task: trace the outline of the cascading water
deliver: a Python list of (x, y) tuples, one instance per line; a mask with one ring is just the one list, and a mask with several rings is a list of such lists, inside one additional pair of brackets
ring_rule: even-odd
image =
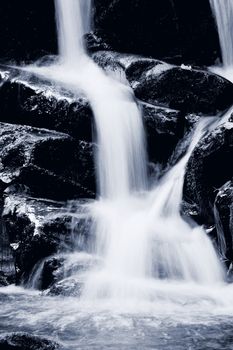
[(111, 297), (116, 299), (137, 298), (155, 299), (155, 292), (159, 285), (159, 280), (193, 282), (206, 285), (216, 283), (221, 283), (223, 279), (223, 271), (219, 263), (213, 247), (204, 230), (200, 227), (192, 227), (180, 216), (180, 206), (182, 199), (183, 185), (186, 165), (194, 148), (213, 120), (207, 118), (200, 121), (193, 136), (191, 144), (185, 156), (163, 177), (152, 191), (138, 196), (132, 195), (118, 201), (103, 201), (95, 204), (96, 226), (94, 227), (97, 235), (97, 254), (104, 257), (104, 267), (100, 270), (94, 271), (90, 276), (87, 282), (85, 293), (88, 298)]
[(211, 70), (225, 77), (230, 80), (233, 80), (233, 32), (232, 34), (233, 28), (233, 0), (210, 0), (211, 7), (215, 18), (219, 35), (220, 44), (221, 48), (223, 65), (220, 67), (212, 67)]
[(60, 57), (63, 62), (69, 65), (77, 65), (79, 59), (85, 54), (85, 49), (83, 44), (83, 40), (84, 34), (89, 32), (91, 28), (91, 8), (92, 0), (80, 0), (77, 7), (77, 0), (70, 0), (66, 1), (60, 0), (55, 0), (57, 24), (59, 49)]
[(96, 165), (100, 199), (95, 202), (90, 208), (93, 219), (93, 234), (95, 243), (91, 252), (102, 261), (101, 267), (86, 273), (83, 294), (84, 299), (113, 298), (117, 299), (150, 298), (160, 280), (193, 282), (202, 284), (223, 282), (223, 273), (212, 244), (201, 227), (194, 228), (182, 219), (179, 212), (182, 196), (185, 168), (193, 149), (208, 127), (209, 119), (204, 119), (198, 125), (189, 149), (184, 157), (159, 182), (149, 193), (146, 169), (146, 156), (143, 125), (140, 113), (129, 86), (113, 79), (105, 74), (85, 53), (82, 37), (91, 15), (87, 12), (83, 13), (83, 1), (67, 0), (68, 1), (56, 0), (56, 6), (60, 55), (60, 64), (50, 67), (31, 68), (35, 72), (50, 78), (63, 84), (75, 93), (83, 91), (90, 101), (95, 116), (98, 150), (96, 156)]
[(145, 140), (141, 115), (134, 98), (131, 88), (119, 81), (115, 81), (104, 73), (85, 53), (85, 49), (83, 43), (83, 35), (86, 29), (90, 27), (90, 22), (91, 16), (89, 11), (91, 7), (91, 1), (81, 0), (77, 1), (73, 0), (55, 0), (56, 8), (60, 58), (60, 64), (50, 67), (31, 67), (28, 69), (38, 74), (48, 77), (65, 85), (67, 88), (75, 93), (82, 91), (89, 99), (94, 113), (97, 133), (98, 151), (96, 157), (97, 179), (99, 187), (99, 196), (109, 198), (121, 197), (127, 195), (132, 191), (141, 191), (146, 189), (147, 184), (146, 163)]
[[(63, 280), (55, 284), (55, 296), (50, 289), (42, 293), (13, 286), (0, 288), (1, 316), (0, 333), (12, 331), (27, 332), (55, 340), (62, 344), (61, 349), (69, 350), (86, 349), (125, 349), (129, 350), (150, 349), (213, 349), (213, 335), (230, 338), (225, 348), (225, 340), (219, 339), (220, 348), (230, 349), (232, 341), (232, 324), (233, 306), (232, 287), (224, 283), (224, 274), (211, 242), (203, 228), (185, 221), (180, 214), (185, 168), (194, 148), (202, 137), (213, 127), (214, 119), (205, 118), (201, 119), (191, 137), (190, 145), (185, 155), (150, 189), (146, 167), (146, 147), (142, 120), (132, 91), (125, 81), (115, 80), (106, 74), (86, 55), (82, 37), (89, 27), (91, 2), (87, 0), (56, 0), (56, 8), (58, 28), (60, 59), (56, 64), (48, 66), (32, 66), (24, 68), (52, 81), (78, 95), (83, 92), (90, 101), (95, 117), (97, 140), (96, 166), (99, 189), (98, 197), (94, 204), (83, 206), (83, 221), (87, 214), (92, 216), (92, 228), (90, 237), (94, 239), (87, 252), (76, 252), (54, 257), (65, 261), (65, 275)], [(43, 266), (41, 261), (37, 270), (29, 281), (30, 286), (36, 286)], [(80, 285), (82, 294), (78, 298)]]

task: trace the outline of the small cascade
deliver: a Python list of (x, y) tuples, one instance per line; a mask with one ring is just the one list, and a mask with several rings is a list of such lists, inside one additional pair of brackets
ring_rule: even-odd
[[(193, 151), (199, 141), (209, 130), (216, 122), (211, 118), (204, 118), (199, 121), (192, 137), (190, 145), (186, 153), (183, 157), (162, 179), (156, 187), (152, 195), (154, 199), (151, 211), (154, 216), (157, 228), (156, 227), (157, 242), (159, 242), (159, 250), (155, 245), (155, 251), (153, 251), (153, 255), (165, 276), (171, 278), (181, 278), (187, 281), (195, 281), (199, 283), (217, 283), (223, 280), (223, 271), (219, 263), (213, 247), (203, 228), (187, 223), (182, 217), (180, 213), (180, 206), (182, 202), (183, 188), (186, 166)], [(156, 259), (156, 252), (158, 255)]]
[(91, 6), (91, 1), (81, 0), (77, 1), (73, 0), (55, 0), (56, 7), (60, 60), (58, 64), (51, 66), (37, 67), (39, 66), (30, 66), (27, 69), (45, 78), (50, 79), (58, 83), (71, 91), (75, 94), (83, 93), (89, 100), (94, 113), (96, 128), (98, 148), (96, 155), (97, 183), (99, 190), (99, 196), (107, 198), (122, 197), (129, 195), (133, 191), (144, 191), (147, 187), (146, 154), (145, 138), (141, 114), (136, 102), (131, 88), (123, 82), (116, 80), (109, 76), (100, 68), (86, 55), (83, 40), (83, 35), (90, 26), (90, 22), (91, 16), (89, 10)]
[(93, 210), (96, 225), (94, 229), (96, 236), (96, 254), (103, 257), (103, 267), (90, 274), (84, 294), (90, 299), (106, 298), (123, 299), (152, 299), (161, 280), (173, 282), (177, 281), (202, 285), (221, 283), (224, 278), (223, 271), (211, 242), (202, 227), (192, 226), (181, 217), (180, 208), (182, 197), (184, 178), (186, 165), (194, 148), (214, 121), (210, 118), (204, 118), (198, 123), (188, 150), (184, 156), (159, 182), (150, 192), (138, 196), (132, 195), (119, 201), (102, 201), (95, 204)]
[(89, 100), (94, 113), (97, 137), (96, 174), (99, 191), (96, 203), (89, 205), (93, 223), (92, 232), (93, 241), (88, 252), (99, 261), (98, 266), (88, 269), (82, 276), (84, 283), (82, 298), (86, 300), (95, 300), (113, 298), (117, 300), (130, 300), (134, 298), (142, 300), (149, 300), (156, 295), (155, 291), (162, 281), (170, 282), (194, 283), (198, 285), (211, 285), (223, 282), (224, 278), (222, 269), (214, 249), (203, 228), (188, 224), (180, 215), (184, 178), (186, 165), (195, 146), (211, 125), (210, 119), (204, 118), (198, 123), (188, 150), (182, 159), (150, 190), (146, 167), (147, 161), (145, 138), (142, 118), (132, 91), (125, 81), (115, 80), (96, 65), (86, 54), (82, 39), (83, 35), (90, 24), (89, 1), (84, 12), (84, 0), (56, 0), (56, 7), (60, 53), (60, 60), (57, 65), (40, 67), (33, 66), (28, 69), (67, 88), (75, 94), (83, 93)]
[(211, 7), (215, 18), (219, 35), (220, 44), (221, 48), (223, 65), (220, 67), (213, 67), (210, 69), (230, 80), (233, 80), (233, 33), (232, 35), (233, 29), (233, 0), (210, 0)]

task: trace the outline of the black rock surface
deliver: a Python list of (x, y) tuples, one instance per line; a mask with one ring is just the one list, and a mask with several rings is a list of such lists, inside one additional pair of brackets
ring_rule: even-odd
[(27, 333), (12, 333), (10, 334), (2, 335), (0, 338), (0, 346), (1, 350), (59, 350), (60, 346), (56, 343), (47, 339), (41, 338), (37, 336), (31, 335)]
[(228, 181), (232, 179), (232, 167), (230, 166), (233, 155), (233, 123), (228, 121), (210, 132), (201, 140), (199, 142), (193, 152), (188, 163), (186, 171), (184, 194), (186, 199), (197, 204), (201, 216), (205, 218), (206, 222), (214, 223), (213, 206), (215, 199), (217, 189), (224, 185)]
[(233, 261), (233, 181), (229, 181), (222, 186), (219, 190), (215, 199), (214, 206), (214, 211), (217, 233), (219, 250), (223, 259), (227, 261), (228, 267)]
[(88, 102), (85, 96), (76, 96), (49, 81), (43, 81), (38, 77), (30, 73), (21, 71), (20, 69), (14, 69), (2, 66), (0, 72), (1, 81), (0, 84), (0, 121), (10, 123), (26, 125), (60, 131), (68, 134), (80, 140), (87, 141), (91, 141), (92, 137), (92, 112)]
[[(9, 194), (5, 199), (3, 215), (3, 224), (8, 235), (10, 244), (15, 258), (15, 263), (18, 281), (23, 276), (26, 281), (32, 271), (34, 266), (44, 259), (55, 254), (71, 252), (74, 250), (82, 251), (86, 247), (89, 236), (90, 220), (86, 209), (85, 202), (71, 202), (66, 204), (62, 202), (58, 202), (32, 198), (24, 194)], [(47, 280), (42, 283), (49, 283)]]
[(33, 194), (42, 197), (56, 199), (65, 199), (77, 197), (93, 197), (95, 190), (94, 166), (93, 161), (92, 146), (84, 142), (78, 141), (66, 134), (48, 130), (19, 125), (0, 123), (0, 179), (2, 188), (7, 187), (12, 184), (19, 184), (27, 186)]
[(140, 64), (134, 63), (126, 69), (126, 74), (135, 92), (136, 97), (146, 102), (156, 105), (161, 105), (187, 113), (199, 113), (209, 115), (216, 115), (218, 111), (223, 111), (231, 106), (233, 102), (233, 84), (227, 80), (210, 72), (194, 69), (185, 66), (179, 67), (172, 66), (156, 61), (145, 61)]

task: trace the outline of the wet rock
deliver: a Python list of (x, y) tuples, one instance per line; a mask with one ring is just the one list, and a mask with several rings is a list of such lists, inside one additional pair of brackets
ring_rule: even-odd
[(213, 206), (216, 194), (216, 190), (232, 178), (232, 170), (229, 165), (233, 156), (233, 122), (227, 122), (207, 134), (197, 145), (193, 152), (187, 165), (185, 180), (184, 195), (188, 202), (192, 203), (196, 203), (199, 209), (199, 214), (205, 218), (206, 222), (214, 223)]
[(90, 144), (83, 142), (78, 142), (68, 135), (58, 132), (18, 125), (0, 123), (0, 178), (3, 188), (13, 184), (21, 184), (27, 186), (33, 194), (42, 197), (60, 199), (64, 199), (77, 197), (93, 197), (95, 189), (94, 169), (92, 147)]
[(23, 274), (26, 280), (34, 266), (43, 259), (59, 252), (63, 252), (72, 251), (73, 249), (80, 250), (85, 249), (89, 235), (90, 221), (83, 202), (72, 202), (68, 206), (61, 202), (54, 202), (36, 199), (22, 195), (14, 195), (6, 197), (4, 206), (3, 217), (3, 224), (8, 235), (10, 244), (14, 254), (16, 270), (18, 280)]
[(111, 46), (104, 42), (104, 41), (102, 37), (98, 36), (98, 34), (94, 32), (92, 32), (85, 34), (84, 39), (84, 41), (88, 52), (91, 54), (97, 51), (107, 50), (111, 50)]
[(36, 289), (42, 290), (46, 290), (55, 284), (55, 283), (64, 278), (64, 266), (65, 258), (62, 256), (58, 255), (46, 258), (41, 261), (40, 261), (34, 266), (30, 275), (28, 278), (24, 280), (26, 287)]
[(41, 274), (40, 289), (43, 290), (47, 289), (56, 282), (59, 278), (60, 277), (59, 274), (61, 275), (63, 274), (59, 271), (63, 268), (64, 258), (61, 258), (53, 257), (49, 259), (48, 259), (44, 262), (43, 267)]
[(9, 285), (8, 275), (7, 277), (6, 274), (2, 271), (0, 271), (0, 287), (3, 287)]
[(58, 296), (56, 295), (67, 297), (80, 297), (82, 294), (83, 286), (83, 282), (77, 280), (77, 279), (70, 277), (56, 283), (48, 290), (47, 295), (54, 296)]
[[(74, 296), (76, 284), (78, 287), (76, 296), (80, 295), (80, 291), (83, 284), (82, 277), (89, 270), (97, 267), (100, 263), (100, 261), (87, 253), (83, 252), (84, 245), (79, 243), (81, 238), (84, 243), (84, 237), (80, 233), (78, 237), (79, 242), (73, 252), (62, 252), (46, 258), (36, 264), (33, 269), (26, 283), (26, 287), (42, 290), (47, 295), (66, 295)], [(86, 230), (89, 227), (87, 222)], [(85, 240), (89, 240), (86, 235)]]
[(131, 84), (134, 89), (136, 97), (145, 102), (156, 105), (160, 105), (181, 111), (184, 113), (198, 113), (210, 115), (216, 115), (218, 111), (223, 111), (232, 105), (233, 101), (233, 84), (221, 77), (209, 72), (193, 69), (189, 67), (174, 67), (160, 63), (156, 61), (153, 66), (151, 61), (145, 61), (140, 65), (135, 63), (127, 69), (126, 73), (128, 78), (131, 82)]
[(41, 338), (37, 336), (31, 335), (27, 333), (12, 333), (10, 334), (2, 335), (0, 338), (0, 346), (1, 350), (57, 350), (61, 347), (58, 344), (47, 339)]
[(208, 65), (213, 64), (218, 56), (220, 56), (219, 41), (214, 19), (210, 7), (209, 0), (195, 0), (189, 1), (171, 0), (160, 0), (156, 1), (152, 0), (95, 0), (95, 28), (99, 35), (103, 37), (103, 40), (115, 50), (121, 52), (134, 53), (172, 61), (176, 63), (190, 62), (201, 65)]
[[(63, 255), (54, 258), (62, 262), (60, 266), (54, 272), (54, 277), (49, 289), (44, 293), (47, 295), (56, 295), (71, 296), (80, 297), (88, 271), (95, 269), (98, 267), (102, 266), (102, 261), (96, 257), (87, 253), (79, 251), (76, 251), (71, 254)], [(44, 277), (44, 271), (42, 270), (41, 276)]]
[[(66, 159), (68, 165), (64, 164), (63, 168), (68, 171), (71, 161), (73, 165), (77, 164), (77, 172), (81, 186), (93, 193), (86, 193), (88, 197), (92, 197), (95, 192), (95, 183), (93, 161), (93, 144), (89, 142), (92, 138), (93, 118), (88, 102), (83, 98), (77, 102), (74, 97), (68, 92), (59, 90), (59, 87), (49, 86), (48, 82), (38, 85), (38, 79), (29, 74), (22, 79), (17, 71), (10, 74), (0, 90), (0, 101), (2, 96), (3, 102), (0, 113), (0, 119), (13, 123), (15, 121), (25, 124), (34, 125), (41, 127), (45, 125), (48, 129), (61, 130), (79, 140), (78, 153), (77, 159), (72, 162), (71, 157), (61, 156), (61, 162), (57, 160), (61, 167)], [(144, 122), (147, 128), (149, 156), (151, 162), (161, 162), (168, 159), (183, 131), (182, 118), (178, 118), (179, 112), (175, 111), (168, 112), (168, 109), (139, 102), (143, 110)], [(141, 75), (147, 76), (147, 68), (154, 66), (157, 61), (161, 69), (166, 69), (170, 66), (162, 62), (143, 58), (133, 55), (120, 54), (115, 52), (101, 51), (93, 54), (94, 61), (110, 75), (115, 79), (127, 84), (125, 69), (132, 84)], [(29, 183), (36, 195), (36, 186), (30, 183), (32, 178), (36, 184), (42, 176), (40, 167), (30, 166), (24, 168), (21, 175), (23, 183)], [(69, 196), (76, 193), (76, 189), (71, 186), (67, 186), (63, 183), (59, 184), (53, 192), (60, 193), (59, 188), (64, 188), (63, 197), (67, 194)], [(43, 182), (47, 187), (47, 191), (55, 186), (56, 182), (51, 183), (48, 179), (49, 176), (44, 175)], [(46, 161), (47, 157), (42, 151), (43, 157), (40, 157), (39, 163), (46, 163), (46, 170), (51, 161)], [(65, 153), (65, 146), (61, 146), (61, 155)], [(16, 74), (16, 77), (12, 77), (12, 74)], [(162, 148), (164, 152), (158, 151)], [(175, 119), (178, 124), (175, 126)], [(173, 124), (172, 128), (168, 124)], [(52, 164), (54, 164), (54, 158)]]
[[(157, 106), (138, 100), (137, 103), (142, 112), (143, 120), (145, 128), (149, 157), (149, 161), (153, 163), (165, 163), (174, 151), (178, 141), (183, 137), (186, 122), (184, 114), (179, 111), (160, 106)], [(131, 55), (121, 54), (114, 52), (102, 51), (91, 55), (96, 63), (116, 79), (126, 84), (127, 84), (127, 78), (135, 89), (137, 82), (147, 76), (147, 70), (153, 69), (153, 73), (158, 67), (159, 70), (169, 69), (171, 66), (163, 62)]]
[(173, 66), (164, 62), (149, 58), (139, 57), (136, 59), (132, 60), (126, 68), (126, 74), (127, 78), (133, 87), (134, 88), (145, 80), (146, 80), (149, 75), (154, 75), (162, 73), (162, 72), (172, 68)]
[(92, 138), (92, 123), (93, 117), (89, 104), (86, 98), (80, 94), (79, 96), (75, 96), (58, 86), (53, 85), (51, 82), (41, 80), (33, 74), (18, 70), (8, 69), (3, 66), (1, 72), (2, 79), (0, 85), (0, 121), (9, 123), (27, 125), (59, 131), (66, 133), (79, 140), (91, 142)]
[(214, 204), (214, 214), (216, 225), (218, 241), (218, 246), (223, 259), (227, 261), (228, 267), (233, 261), (233, 182), (229, 181), (219, 189)]
[(121, 55), (114, 52), (102, 51), (92, 54), (92, 58), (96, 64), (98, 64), (108, 75), (117, 80), (122, 82), (122, 83), (127, 85), (127, 81), (125, 73), (125, 67), (123, 63), (122, 64), (121, 59), (123, 59), (124, 55), (122, 57)]
[(141, 102), (140, 105), (143, 114), (143, 118), (146, 134), (148, 153), (150, 161), (156, 163), (162, 163), (166, 164), (168, 160), (174, 151), (177, 144), (184, 134), (185, 126), (185, 120), (179, 111), (168, 109), (170, 108), (157, 107), (150, 104), (145, 103)]

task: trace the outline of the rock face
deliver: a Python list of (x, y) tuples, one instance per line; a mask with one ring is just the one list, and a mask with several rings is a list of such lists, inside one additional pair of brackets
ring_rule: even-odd
[(0, 271), (0, 287), (3, 287), (9, 285), (9, 282), (8, 277), (3, 273), (5, 272)]
[(208, 65), (213, 64), (216, 58), (220, 56), (219, 41), (214, 19), (210, 10), (209, 0), (193, 0), (191, 1), (179, 0), (95, 0), (95, 29), (114, 50), (122, 52), (134, 53), (166, 60), (177, 63), (185, 63), (189, 62), (201, 65)]
[(198, 206), (200, 214), (204, 217), (207, 222), (212, 223), (214, 222), (213, 213), (213, 206), (217, 188), (221, 187), (224, 183), (232, 178), (232, 170), (228, 163), (231, 162), (233, 154), (233, 122), (226, 122), (209, 133), (198, 143), (188, 163), (187, 167), (185, 183), (185, 198), (189, 201), (196, 203)]
[(211, 114), (216, 115), (217, 112), (222, 111), (230, 107), (233, 102), (233, 84), (221, 77), (206, 71), (196, 70), (189, 67), (176, 67), (168, 65), (158, 61), (150, 61), (134, 62), (127, 68), (126, 73), (127, 77), (130, 81), (135, 93), (136, 97), (146, 102), (156, 105), (160, 105), (181, 111), (184, 113), (194, 113)]
[[(10, 244), (13, 250), (15, 258), (15, 263), (18, 281), (23, 275), (26, 280), (32, 271), (33, 267), (43, 259), (59, 252), (69, 252), (74, 249), (81, 250), (85, 248), (88, 238), (88, 232), (90, 225), (88, 215), (83, 202), (71, 202), (69, 206), (61, 202), (53, 202), (31, 198), (24, 194), (9, 194), (5, 199), (3, 215), (3, 224), (8, 235)], [(45, 283), (48, 283), (48, 278), (45, 277)], [(49, 267), (47, 262), (47, 271)]]
[(168, 160), (172, 154), (178, 142), (182, 137), (184, 133), (185, 125), (185, 120), (180, 112), (176, 110), (172, 110), (168, 108), (159, 107), (146, 103), (140, 103), (141, 110), (142, 110), (145, 129), (147, 142), (147, 146), (148, 154), (150, 162), (164, 164), (166, 164)]
[(214, 204), (214, 212), (217, 231), (218, 243), (222, 257), (227, 261), (228, 265), (233, 262), (233, 182), (229, 181), (219, 189)]
[[(48, 82), (42, 81), (36, 77), (28, 73), (23, 75), (17, 70), (2, 71), (2, 85), (0, 89), (0, 121), (28, 125), (39, 128), (44, 128), (64, 132), (76, 140), (79, 145), (78, 156), (76, 160), (76, 165), (81, 164), (78, 168), (79, 179), (82, 180), (80, 184), (92, 192), (95, 192), (95, 181), (93, 175), (93, 155), (92, 132), (95, 127), (93, 115), (88, 102), (84, 96), (74, 96), (70, 93)], [(172, 153), (179, 139), (184, 134), (184, 115), (176, 110), (169, 110), (169, 108), (157, 107), (155, 103), (153, 104), (138, 101), (142, 111), (148, 139), (149, 161), (162, 163), (166, 162)], [(162, 62), (135, 56), (120, 55), (116, 53), (106, 51), (93, 54), (93, 60), (109, 74), (127, 84), (126, 74), (133, 87), (139, 84), (136, 80), (147, 75), (148, 67), (150, 66), (154, 67), (157, 62), (162, 66), (166, 68), (170, 66)], [(88, 197), (93, 196), (89, 192)], [(158, 150), (162, 148), (164, 152)]]
[(49, 340), (45, 339), (35, 336), (30, 335), (26, 333), (11, 333), (13, 334), (8, 334), (0, 337), (0, 346), (1, 350), (57, 350), (60, 348), (59, 345)]
[(41, 290), (45, 290), (52, 287), (59, 280), (63, 278), (65, 273), (64, 268), (64, 257), (54, 256), (49, 258), (48, 258), (41, 262), (39, 268), (36, 264), (37, 271), (34, 271), (35, 273), (31, 275), (27, 283), (27, 286)]
[(93, 119), (91, 110), (87, 100), (83, 95), (78, 98), (47, 81), (43, 81), (29, 73), (23, 73), (18, 70), (8, 70), (2, 65), (2, 72), (0, 71), (1, 80), (0, 87), (0, 121), (5, 122), (25, 125), (65, 132), (74, 137), (80, 140), (90, 142), (92, 138), (92, 123)]
[(83, 142), (78, 142), (68, 135), (52, 131), (11, 124), (0, 123), (0, 144), (1, 148), (0, 153), (0, 173), (1, 187), (3, 188), (13, 184), (19, 184), (27, 186), (33, 194), (43, 197), (58, 199), (64, 199), (78, 197), (92, 197), (95, 190), (95, 184), (92, 157), (92, 151), (89, 145)]

